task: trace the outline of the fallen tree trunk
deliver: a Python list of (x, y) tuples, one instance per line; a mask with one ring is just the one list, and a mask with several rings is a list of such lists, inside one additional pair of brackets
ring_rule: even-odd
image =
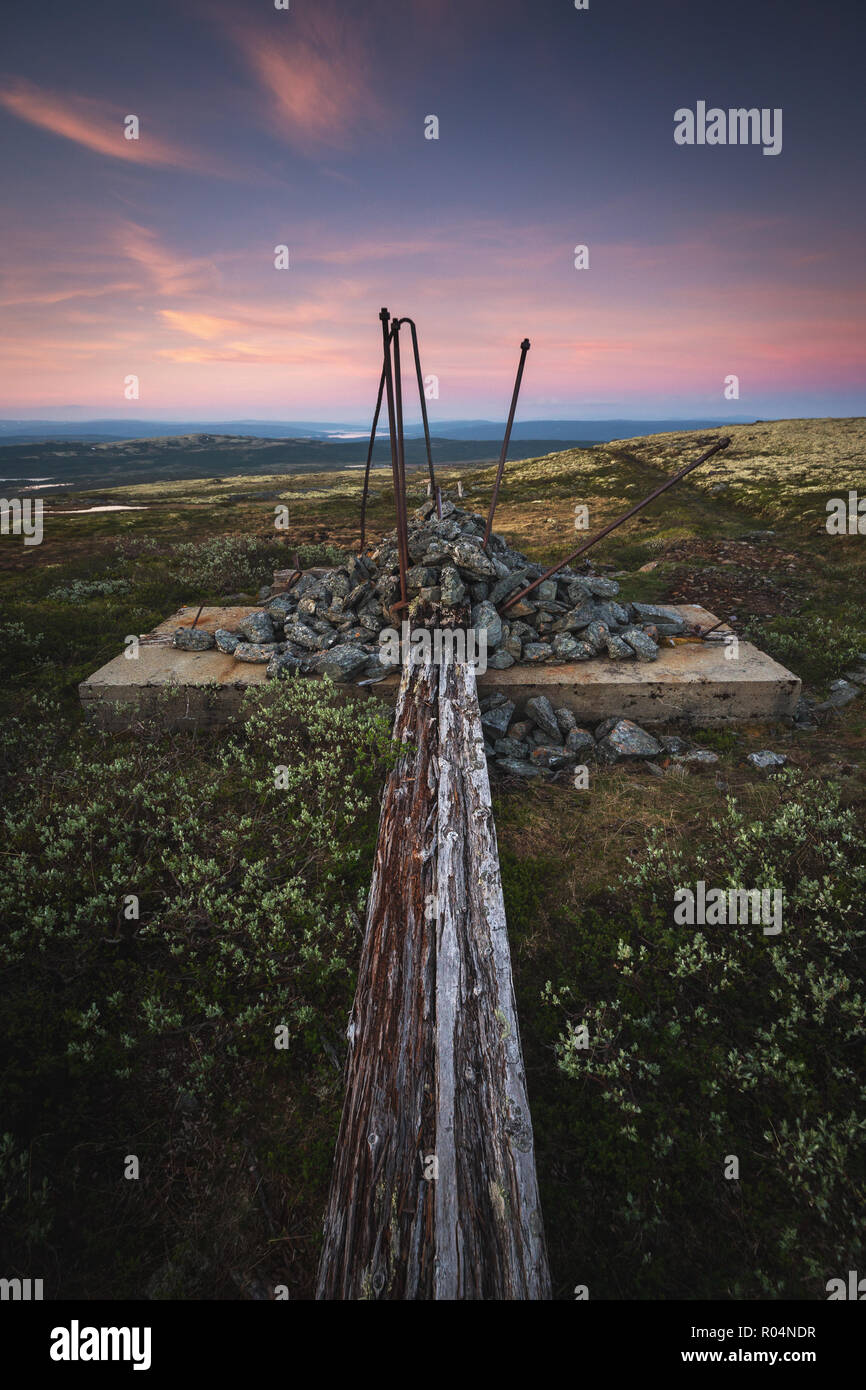
[(515, 1006), (497, 849), (473, 667), (462, 663), (404, 665), (394, 736), (407, 749), (386, 783), (356, 996), (350, 1021), (345, 1100), (326, 1215), (317, 1293), (319, 1299), (544, 1299), (551, 1295), (535, 1172), (533, 1140)]

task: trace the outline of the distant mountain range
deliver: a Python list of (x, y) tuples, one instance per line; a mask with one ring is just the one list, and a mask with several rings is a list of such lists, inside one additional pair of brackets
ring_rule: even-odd
[[(232, 476), (280, 475), (327, 471), (343, 468), (363, 469), (369, 442), (355, 433), (335, 438), (295, 437), (278, 438), (196, 432), (183, 435), (133, 439), (75, 438), (43, 440), (34, 435), (24, 442), (0, 442), (0, 491), (7, 496), (18, 487), (37, 492), (119, 487), (134, 484)], [(484, 465), (495, 461), (501, 448), (498, 440), (431, 439), (434, 462), (438, 465)], [(593, 441), (551, 439), (511, 440), (509, 460), (544, 456), (567, 447), (589, 447)], [(408, 468), (424, 466), (426, 455), (423, 437), (407, 438), (404, 452)], [(375, 466), (390, 471), (390, 451), (387, 436), (376, 439), (373, 460)]]
[[(328, 442), (369, 437), (370, 421), (338, 423), (329, 422), (254, 420), (208, 421), (192, 420), (98, 419), (83, 421), (55, 420), (0, 419), (0, 444), (23, 444), (31, 442), (68, 441), (96, 443), (190, 435), (279, 439), (313, 439)], [(727, 423), (748, 423), (751, 417), (725, 415), (723, 419), (692, 419), (524, 420), (513, 425), (512, 440), (554, 440), (573, 445), (586, 442), (601, 443), (616, 439), (670, 431), (715, 428)], [(439, 439), (494, 441), (503, 436), (505, 421), (477, 420), (430, 420), (431, 433)], [(423, 427), (420, 421), (405, 424), (406, 438), (423, 438)], [(387, 425), (378, 434), (387, 434)]]

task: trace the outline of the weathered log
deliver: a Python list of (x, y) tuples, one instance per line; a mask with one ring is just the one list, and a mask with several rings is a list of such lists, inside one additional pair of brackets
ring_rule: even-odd
[(385, 786), (356, 996), (349, 1026), (345, 1100), (326, 1215), (317, 1296), (321, 1299), (545, 1299), (550, 1293), (500, 876), (474, 670), (466, 663), (405, 663), (394, 728), (405, 751)]

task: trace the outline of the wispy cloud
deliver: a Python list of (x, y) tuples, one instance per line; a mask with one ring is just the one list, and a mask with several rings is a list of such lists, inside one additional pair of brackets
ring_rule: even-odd
[(282, 342), (254, 343), (241, 339), (228, 341), (221, 345), (177, 347), (159, 349), (156, 356), (178, 364), (199, 364), (242, 363), (276, 366), (296, 366), (320, 372), (344, 368), (343, 358), (349, 355), (334, 336), (323, 334), (303, 338), (293, 335)]
[[(175, 168), (214, 174), (228, 174), (227, 169), (207, 157), (160, 138), (153, 133), (146, 114), (126, 112), (110, 103), (78, 95), (53, 93), (22, 78), (10, 78), (0, 82), (0, 104), (17, 118), (101, 155), (132, 165)], [(124, 118), (130, 114), (137, 114), (141, 120), (140, 139), (126, 139), (124, 133)]]
[(28, 290), (20, 287), (8, 297), (0, 297), (0, 307), (47, 306), (59, 305), (78, 299), (95, 299), (133, 291), (137, 287), (131, 282), (123, 280), (96, 285), (69, 286), (62, 290)]
[(143, 210), (110, 222), (98, 200), (68, 222), (62, 257), (57, 258), (53, 229), (41, 218), (27, 217), (7, 245), (5, 294), (21, 304), (0, 347), (0, 375), (9, 401), (87, 400), (122, 409), (124, 374), (138, 373), (149, 410), (181, 410), (366, 418), (378, 378), (381, 339), (377, 313), (382, 302), (418, 320), (424, 369), (439, 376), (441, 395), (432, 417), (505, 412), (520, 339), (527, 333), (533, 344), (520, 408), (525, 418), (608, 400), (607, 414), (627, 413), (626, 404), (720, 397), (724, 375), (735, 370), (756, 390), (793, 388), (800, 380), (841, 389), (862, 376), (862, 295), (841, 284), (805, 282), (796, 265), (777, 259), (771, 275), (758, 261), (745, 265), (735, 237), (702, 237), (693, 227), (655, 247), (625, 237), (592, 237), (593, 272), (579, 274), (571, 268), (572, 242), (558, 225), (512, 219), (507, 226), (467, 210), (433, 221), (407, 218), (378, 237), (361, 221), (350, 238), (319, 215), (297, 218), (292, 231), (292, 271), (277, 272), (258, 226), (247, 226), (204, 245), (197, 225), (179, 232), (173, 207), (162, 226), (146, 226)]
[(268, 100), (267, 115), (275, 134), (307, 152), (349, 148), (361, 133), (383, 126), (386, 110), (374, 86), (375, 60), (367, 48), (357, 13), (350, 24), (336, 14), (320, 11), (310, 11), (304, 16), (303, 29), (294, 26), (277, 38), (272, 28), (233, 26), (234, 39)]
[(118, 246), (123, 255), (142, 267), (147, 273), (151, 285), (160, 296), (183, 296), (213, 289), (219, 280), (219, 271), (213, 258), (183, 258), (170, 251), (153, 231), (136, 223), (124, 222), (118, 231)]
[(159, 313), (169, 326), (197, 339), (209, 341), (217, 338), (232, 330), (232, 321), (203, 313), (180, 310), (163, 309)]

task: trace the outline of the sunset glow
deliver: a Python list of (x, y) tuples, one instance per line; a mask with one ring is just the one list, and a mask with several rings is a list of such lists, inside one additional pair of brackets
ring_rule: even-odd
[[(524, 417), (704, 414), (806, 415), (862, 411), (866, 356), (860, 114), (834, 86), (824, 131), (815, 130), (813, 91), (806, 118), (796, 57), (796, 20), (770, 63), (770, 38), (758, 36), (745, 63), (729, 64), (724, 33), (715, 33), (707, 67), (693, 92), (646, 6), (627, 5), (629, 20), (509, 0), (491, 33), (480, 5), (406, 4), (396, 24), (392, 6), (261, 8), (152, 5), (146, 19), (108, 7), (99, 51), (90, 51), (70, 12), (51, 4), (52, 56), (45, 60), (38, 38), (44, 20), (20, 12), (13, 23), (0, 90), (6, 208), (0, 304), (3, 320), (0, 408), (3, 415), (365, 419), (378, 376), (378, 307), (413, 315), (421, 331), (425, 370), (440, 378), (432, 417), (502, 415), (518, 342), (528, 333), (534, 345), (520, 408)], [(673, 114), (702, 92), (724, 104), (785, 108), (785, 148), (769, 161), (753, 148), (681, 148), (673, 140)], [(612, 93), (596, 73), (613, 44), (621, 45), (621, 89)], [(693, 44), (705, 20), (676, 4), (678, 28)], [(815, 80), (833, 85), (830, 46), (825, 46)], [(740, 380), (740, 400), (726, 402), (722, 385), (731, 372)], [(440, 120), (439, 140), (425, 140), (424, 121), (431, 112)], [(123, 381), (132, 373), (141, 381), (138, 400), (126, 400)], [(588, 246), (589, 269), (574, 269), (577, 245)], [(280, 245), (288, 247), (289, 269), (274, 269)], [(140, 122), (137, 140), (123, 133), (130, 115)]]

